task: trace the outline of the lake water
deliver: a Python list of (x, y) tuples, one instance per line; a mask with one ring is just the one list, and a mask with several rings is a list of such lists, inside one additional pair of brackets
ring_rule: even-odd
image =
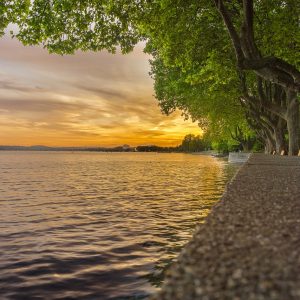
[(205, 219), (214, 203), (220, 198), (226, 183), (236, 171), (236, 167), (228, 165), (226, 161), (207, 156), (182, 154), (58, 152), (7, 152), (1, 151), (0, 159), (0, 299), (141, 299), (157, 290), (162, 280), (164, 272), (183, 246), (191, 237), (196, 225)]

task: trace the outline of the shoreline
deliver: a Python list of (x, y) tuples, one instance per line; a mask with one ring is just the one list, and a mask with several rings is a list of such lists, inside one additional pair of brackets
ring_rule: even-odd
[(149, 298), (154, 300), (235, 299), (247, 299), (251, 300), (268, 299), (300, 299), (300, 255), (299, 251), (300, 239), (300, 157), (287, 157), (258, 154), (253, 154), (249, 159), (239, 170), (227, 186), (221, 199), (213, 208), (205, 223), (199, 225), (191, 240), (183, 249), (177, 260), (168, 271), (161, 292)]

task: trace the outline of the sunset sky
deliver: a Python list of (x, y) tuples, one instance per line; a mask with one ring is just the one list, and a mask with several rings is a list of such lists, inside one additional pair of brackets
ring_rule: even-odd
[(190, 133), (199, 134), (200, 130), (196, 124), (189, 121), (184, 121), (179, 112), (170, 116), (163, 116), (154, 97), (153, 83), (148, 74), (150, 68), (148, 61), (149, 57), (142, 52), (142, 45), (137, 46), (134, 52), (125, 56), (119, 54), (112, 55), (105, 52), (97, 53), (78, 53), (73, 56), (67, 56), (49, 55), (47, 51), (37, 47), (24, 47), (18, 41), (5, 37), (0, 40), (0, 145), (36, 145), (63, 146), (113, 146), (125, 144), (136, 145), (154, 144), (159, 145), (178, 145), (185, 135)]

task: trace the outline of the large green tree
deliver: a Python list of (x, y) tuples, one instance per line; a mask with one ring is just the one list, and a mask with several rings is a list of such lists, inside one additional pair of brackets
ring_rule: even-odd
[(90, 0), (86, 1), (62, 0), (53, 0), (49, 1), (39, 0), (12, 0), (6, 1), (7, 5), (15, 5), (15, 20), (21, 28), (18, 36), (23, 42), (33, 44), (43, 43), (49, 50), (64, 53), (69, 53), (79, 49), (98, 51), (105, 48), (113, 52), (118, 44), (125, 52), (130, 50), (138, 40), (144, 37), (152, 39), (161, 53), (161, 57), (168, 59), (173, 63), (185, 64), (196, 56), (203, 59), (207, 53), (207, 49), (214, 49), (225, 39), (224, 32), (228, 30), (227, 41), (232, 43), (239, 67), (256, 71), (260, 76), (296, 91), (300, 90), (299, 53), (299, 19), (300, 5), (298, 0), (268, 0), (262, 1), (244, 0), (240, 1), (215, 0), (211, 1), (203, 0), (149, 0)]
[(299, 11), (299, 1), (201, 1), (176, 1), (166, 0), (160, 2), (161, 6), (156, 6), (147, 17), (143, 28), (165, 63), (170, 66), (176, 65), (183, 69), (196, 74), (201, 71), (212, 48), (226, 56), (229, 51), (235, 54), (237, 67), (241, 72), (251, 71), (261, 80), (270, 82), (275, 85), (281, 86), (284, 90), (284, 113), (278, 105), (266, 106), (270, 113), (276, 114), (287, 121), (289, 136), (289, 154), (297, 154), (299, 147), (299, 101), (297, 97), (299, 90), (299, 50), (300, 44)]
[(237, 135), (237, 128), (243, 132), (243, 137), (248, 137), (253, 136), (253, 132), (249, 127), (246, 121), (244, 108), (240, 104), (239, 96), (240, 91), (235, 69), (230, 66), (231, 62), (225, 60), (221, 63), (216, 53), (211, 53), (210, 57), (207, 61), (205, 66), (203, 65), (202, 72), (196, 75), (187, 71), (183, 72), (177, 67), (168, 67), (164, 65), (162, 60), (158, 58), (151, 61), (155, 92), (163, 113), (168, 114), (174, 112), (177, 108), (181, 110), (186, 118), (190, 117), (199, 123), (202, 128), (208, 133), (212, 142), (218, 142), (226, 140), (238, 139), (238, 142), (244, 144), (244, 148), (248, 149), (242, 138), (241, 134)]
[[(300, 4), (298, 0), (208, 0), (80, 0), (76, 1), (72, 0), (11, 0), (0, 3), (2, 13), (1, 31), (10, 21), (19, 25), (16, 35), (24, 44), (41, 44), (50, 51), (62, 54), (73, 53), (78, 49), (98, 51), (105, 49), (114, 53), (119, 46), (124, 53), (131, 50), (138, 41), (148, 41), (146, 51), (163, 61), (164, 67), (179, 68), (188, 83), (193, 85), (198, 83), (210, 62), (213, 54), (217, 53), (221, 65), (223, 61), (222, 56), (235, 57), (236, 67), (241, 72), (251, 72), (258, 77), (256, 87), (259, 103), (254, 101), (248, 84), (243, 96), (248, 104), (243, 108), (261, 113), (262, 101), (267, 112), (285, 120), (289, 134), (289, 154), (297, 154), (299, 146), (299, 102), (296, 95), (300, 92), (299, 52), (300, 39), (299, 20)], [(281, 105), (266, 93), (263, 95), (260, 81), (279, 86), (283, 89)], [(213, 64), (212, 77), (220, 73), (217, 64)], [(262, 124), (260, 116), (255, 121), (257, 126)], [(227, 107), (232, 106), (228, 96), (226, 97)], [(254, 114), (249, 113), (248, 118), (253, 120)], [(202, 106), (211, 107), (211, 101)], [(210, 113), (217, 112), (217, 108)], [(204, 84), (205, 88), (211, 88)]]

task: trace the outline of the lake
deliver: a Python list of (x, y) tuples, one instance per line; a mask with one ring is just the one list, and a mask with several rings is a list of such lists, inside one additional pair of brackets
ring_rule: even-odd
[(237, 167), (230, 165), (224, 160), (202, 155), (180, 154), (134, 153), (51, 152), (12, 152), (0, 151), (0, 294), (2, 299), (141, 299), (157, 290), (162, 282), (163, 274), (182, 247), (191, 237), (196, 225), (204, 221), (213, 206), (223, 193), (225, 185), (234, 174)]

